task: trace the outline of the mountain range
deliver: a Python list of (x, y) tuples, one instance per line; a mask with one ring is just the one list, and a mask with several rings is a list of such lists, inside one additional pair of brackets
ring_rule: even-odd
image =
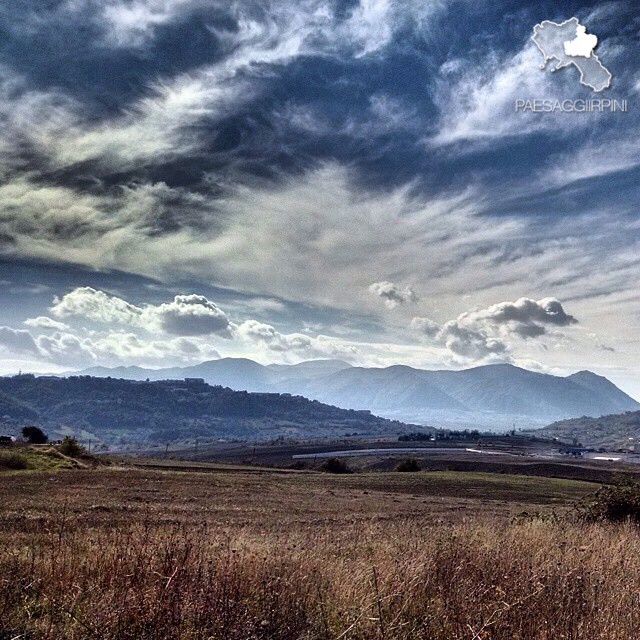
[(581, 416), (594, 416), (640, 410), (640, 404), (605, 378), (585, 370), (565, 377), (530, 371), (507, 364), (481, 366), (460, 371), (442, 370), (424, 370), (401, 365), (379, 368), (355, 367), (338, 360), (312, 360), (293, 365), (262, 365), (251, 360), (239, 358), (222, 358), (192, 366), (157, 369), (147, 369), (139, 367), (93, 368), (67, 374), (145, 380), (180, 379), (187, 377), (201, 378), (211, 385), (221, 385), (232, 389), (256, 392), (290, 393), (346, 409), (369, 410), (378, 415), (403, 421), (447, 427), (484, 427), (500, 430), (512, 429), (514, 423), (525, 428), (545, 425), (552, 421)]

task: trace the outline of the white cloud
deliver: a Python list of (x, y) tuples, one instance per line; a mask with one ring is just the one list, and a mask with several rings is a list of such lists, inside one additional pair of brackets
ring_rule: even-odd
[(284, 334), (276, 330), (273, 326), (253, 320), (247, 320), (235, 328), (234, 333), (242, 340), (256, 348), (271, 352), (275, 352), (285, 361), (290, 358), (299, 359), (320, 358), (327, 357), (352, 358), (357, 352), (356, 347), (333, 338), (320, 335), (316, 337), (298, 333)]
[(40, 358), (46, 361), (59, 365), (83, 367), (95, 364), (110, 366), (125, 364), (168, 366), (168, 363), (191, 363), (220, 357), (218, 351), (201, 340), (180, 337), (167, 340), (148, 340), (132, 332), (122, 331), (89, 333), (83, 337), (70, 332), (56, 332), (50, 335), (40, 335), (35, 340)]
[(411, 322), (410, 327), (412, 330), (421, 335), (432, 338), (436, 336), (440, 330), (440, 326), (432, 320), (426, 317), (414, 317)]
[(444, 325), (438, 335), (438, 339), (445, 345), (447, 349), (457, 355), (468, 359), (472, 361), (482, 360), (489, 357), (506, 355), (508, 348), (504, 341), (498, 339), (490, 336), (485, 331), (472, 329), (464, 326), (455, 321), (450, 321)]
[(45, 358), (57, 364), (62, 364), (72, 366), (85, 366), (96, 362), (96, 355), (92, 348), (90, 340), (84, 339), (84, 340), (73, 334), (68, 332), (57, 332), (51, 335), (41, 335), (36, 338), (36, 341), (41, 354)]
[(369, 286), (369, 291), (382, 299), (387, 307), (391, 309), (409, 302), (417, 302), (418, 297), (409, 285), (403, 288), (389, 281), (381, 281), (373, 283)]
[(101, 0), (102, 13), (109, 29), (108, 34), (110, 42), (117, 46), (137, 47), (146, 44), (153, 36), (156, 28), (169, 23), (186, 14), (195, 8), (214, 4), (212, 0), (207, 1), (203, 0), (132, 0), (126, 3), (116, 0)]
[[(404, 26), (411, 26), (424, 36), (433, 31), (434, 17), (448, 5), (444, 0), (431, 0), (427, 2), (408, 0), (400, 4), (392, 0), (361, 0), (354, 5), (349, 15), (344, 18), (336, 15), (335, 7), (323, 0), (301, 0), (293, 4), (283, 0), (275, 0), (268, 3), (231, 3), (214, 0), (67, 0), (66, 9), (78, 13), (91, 11), (100, 13), (106, 34), (106, 44), (117, 47), (142, 47), (153, 38), (158, 27), (183, 20), (198, 9), (210, 9), (219, 7), (229, 12), (244, 30), (250, 24), (252, 32), (262, 34), (267, 29), (273, 35), (295, 30), (307, 41), (306, 46), (309, 52), (329, 54), (334, 49), (350, 48), (357, 57), (375, 53), (390, 43), (396, 30)], [(230, 39), (232, 34), (224, 34)]]
[(114, 323), (129, 324), (135, 326), (142, 326), (143, 309), (131, 304), (120, 298), (89, 287), (79, 287), (66, 294), (61, 298), (55, 297), (53, 306), (49, 309), (53, 315), (59, 318), (78, 316), (100, 323)]
[(0, 348), (3, 348), (9, 352), (15, 354), (31, 354), (40, 355), (38, 347), (30, 333), (25, 330), (18, 330), (5, 326), (0, 326)]
[(156, 318), (165, 332), (171, 334), (185, 336), (217, 334), (229, 336), (229, 321), (223, 311), (213, 302), (201, 295), (192, 294), (190, 295), (177, 295), (172, 302), (162, 304), (156, 307), (147, 306), (144, 311), (144, 315), (150, 315)]
[(136, 306), (116, 296), (88, 287), (79, 287), (59, 298), (54, 298), (54, 303), (50, 310), (53, 315), (60, 318), (75, 316), (83, 317), (95, 322), (108, 324), (114, 323), (127, 325), (149, 331), (184, 336), (210, 335), (214, 334), (229, 337), (229, 321), (223, 311), (214, 303), (204, 296), (195, 294), (175, 296), (172, 302), (155, 305)]
[(35, 318), (30, 318), (24, 321), (24, 325), (34, 328), (47, 329), (61, 331), (66, 331), (70, 329), (70, 327), (64, 323), (52, 319), (46, 316), (40, 316)]
[(579, 118), (568, 118), (562, 113), (515, 112), (515, 99), (541, 99), (561, 94), (564, 99), (580, 97), (580, 86), (577, 75), (572, 78), (573, 67), (551, 75), (540, 70), (542, 58), (539, 50), (529, 41), (523, 49), (511, 57), (501, 57), (493, 52), (472, 66), (462, 67), (460, 73), (452, 77), (450, 65), (444, 64), (434, 98), (441, 114), (435, 135), (425, 140), (429, 146), (438, 146), (458, 144), (459, 151), (465, 153), (481, 145), (496, 144), (497, 140), (521, 136), (543, 131), (551, 131), (557, 134), (591, 126), (598, 117), (598, 113), (584, 114)]
[(635, 141), (637, 137), (635, 133), (629, 132), (629, 137), (625, 139), (608, 139), (597, 144), (590, 142), (575, 150), (557, 156), (551, 160), (548, 167), (539, 173), (539, 185), (543, 188), (565, 186), (581, 180), (587, 180), (633, 169), (640, 166), (640, 151)]
[(167, 362), (200, 362), (204, 360), (215, 359), (219, 357), (218, 351), (202, 341), (188, 338), (176, 338), (168, 340), (146, 340), (133, 333), (116, 331), (104, 335), (95, 339), (92, 343), (92, 348), (101, 362), (120, 362), (163, 366), (167, 366)]

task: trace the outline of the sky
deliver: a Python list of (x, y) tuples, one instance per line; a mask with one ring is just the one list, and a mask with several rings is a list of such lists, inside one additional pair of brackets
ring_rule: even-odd
[[(504, 362), (562, 376), (585, 368), (606, 376), (640, 399), (639, 197), (640, 193), (640, 9), (631, 2), (401, 0), (16, 0), (0, 5), (0, 373), (63, 371), (98, 365), (170, 366), (229, 356), (249, 357), (266, 364), (334, 357), (361, 366), (409, 365), (426, 368), (460, 368)], [(552, 72), (531, 38), (534, 26), (545, 20), (562, 22), (574, 16), (600, 40), (595, 53), (612, 75), (611, 88), (597, 94), (582, 84), (575, 66)], [(628, 113), (533, 113), (514, 110), (515, 99), (596, 99), (628, 100)]]

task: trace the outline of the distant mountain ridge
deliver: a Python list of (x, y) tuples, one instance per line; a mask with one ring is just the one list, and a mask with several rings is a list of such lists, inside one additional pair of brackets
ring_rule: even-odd
[(261, 365), (249, 359), (222, 358), (192, 366), (152, 370), (138, 367), (94, 368), (74, 373), (81, 375), (121, 377), (136, 380), (199, 377), (210, 383), (245, 391), (292, 393), (346, 409), (370, 410), (378, 415), (405, 421), (444, 426), (510, 428), (514, 421), (523, 427), (542, 426), (552, 421), (586, 415), (595, 416), (640, 410), (640, 404), (605, 378), (588, 371), (583, 371), (564, 377), (530, 371), (507, 364), (482, 366), (459, 371), (443, 370), (424, 370), (402, 365), (379, 368), (354, 367), (338, 360), (315, 360), (292, 365)]

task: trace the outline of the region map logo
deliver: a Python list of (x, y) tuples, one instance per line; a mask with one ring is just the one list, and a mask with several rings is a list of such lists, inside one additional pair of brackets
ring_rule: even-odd
[[(546, 20), (534, 26), (531, 38), (544, 57), (539, 69), (543, 71), (550, 67), (553, 72), (573, 66), (579, 73), (579, 83), (598, 94), (611, 86), (612, 74), (602, 63), (595, 52), (599, 40), (596, 35), (587, 33), (587, 28), (581, 24), (578, 18), (574, 17), (560, 23)], [(558, 113), (628, 112), (628, 101), (611, 99), (565, 99), (532, 98), (515, 100), (515, 112), (548, 113)]]
[(602, 64), (594, 52), (599, 40), (596, 35), (586, 33), (586, 27), (580, 24), (579, 20), (574, 17), (560, 24), (549, 21), (545, 21), (535, 26), (532, 39), (543, 55), (545, 59), (540, 69), (545, 69), (550, 61), (554, 60), (558, 63), (553, 67), (552, 71), (556, 71), (574, 64), (580, 73), (580, 82), (595, 92), (600, 92), (610, 87), (612, 75)]

